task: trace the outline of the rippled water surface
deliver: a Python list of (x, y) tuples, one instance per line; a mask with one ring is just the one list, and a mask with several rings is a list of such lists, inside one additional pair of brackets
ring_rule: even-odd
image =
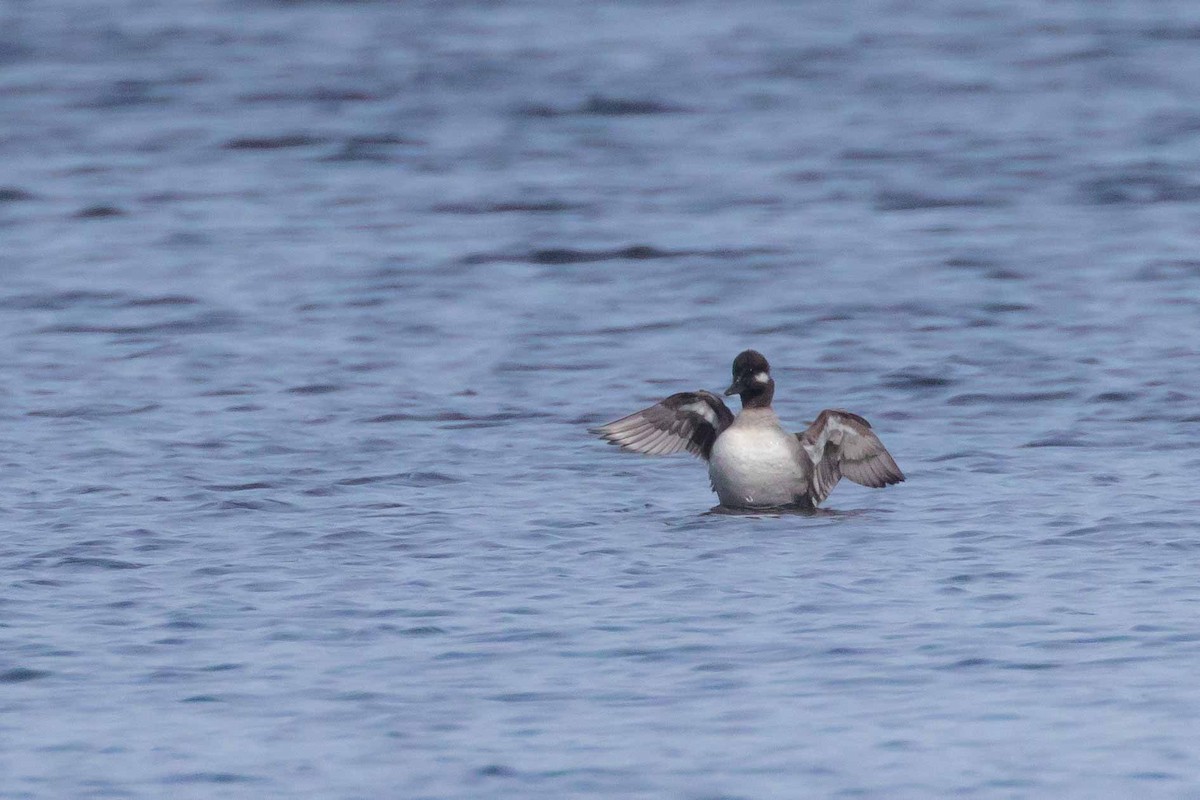
[[(1190, 2), (464, 3), (12, 0), (0, 12), (0, 679), (0, 798), (320, 797), (381, 798), (1200, 797), (1200, 493), (1200, 6)], [(717, 515), (701, 463), (625, 456), (585, 432), (680, 389), (723, 388), (734, 353), (762, 349), (775, 365), (779, 414), (798, 429), (824, 406), (846, 407), (870, 418), (910, 480), (882, 492), (843, 483), (816, 516)]]

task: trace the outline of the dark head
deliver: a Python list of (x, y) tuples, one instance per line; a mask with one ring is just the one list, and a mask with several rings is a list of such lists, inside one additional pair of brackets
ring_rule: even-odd
[(770, 375), (770, 367), (765, 357), (755, 350), (746, 350), (739, 354), (734, 361), (732, 366), (733, 382), (725, 392), (726, 396), (739, 394), (744, 408), (769, 407), (773, 398), (774, 382)]

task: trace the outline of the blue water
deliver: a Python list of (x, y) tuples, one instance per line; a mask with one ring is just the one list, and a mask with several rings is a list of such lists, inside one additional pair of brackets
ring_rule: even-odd
[[(0, 798), (930, 798), (1200, 797), (1200, 492), (1200, 5), (1190, 2), (504, 2), (10, 1), (0, 11)], [(909, 479), (882, 492), (843, 483), (816, 516), (719, 516), (701, 463), (626, 456), (585, 433), (677, 390), (723, 389), (733, 355), (751, 346), (773, 360), (779, 414), (798, 429), (823, 407), (846, 407), (871, 419)]]

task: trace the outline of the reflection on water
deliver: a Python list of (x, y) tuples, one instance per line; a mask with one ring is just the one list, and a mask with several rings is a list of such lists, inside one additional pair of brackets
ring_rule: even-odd
[(880, 512), (870, 509), (860, 509), (840, 510), (822, 507), (812, 508), (797, 506), (782, 507), (766, 509), (751, 509), (733, 508), (717, 505), (702, 514), (705, 515), (730, 516), (739, 516), (760, 519), (772, 519), (789, 516), (795, 516), (813, 518), (835, 519), (844, 518), (848, 519), (876, 514)]

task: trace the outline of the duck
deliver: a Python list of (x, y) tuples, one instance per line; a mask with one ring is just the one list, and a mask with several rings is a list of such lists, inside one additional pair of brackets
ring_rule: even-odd
[(719, 395), (705, 390), (676, 393), (647, 408), (589, 431), (625, 451), (648, 455), (667, 455), (687, 451), (707, 462), (711, 486), (723, 507), (732, 509), (815, 508), (825, 500), (842, 477), (871, 488), (881, 488), (903, 482), (906, 478), (868, 421), (860, 415), (839, 409), (823, 409), (805, 430), (793, 433), (784, 428), (772, 407), (775, 385), (768, 360), (759, 352), (751, 349), (743, 351), (732, 361), (732, 383), (723, 396), (739, 395), (743, 409), (735, 416)]

